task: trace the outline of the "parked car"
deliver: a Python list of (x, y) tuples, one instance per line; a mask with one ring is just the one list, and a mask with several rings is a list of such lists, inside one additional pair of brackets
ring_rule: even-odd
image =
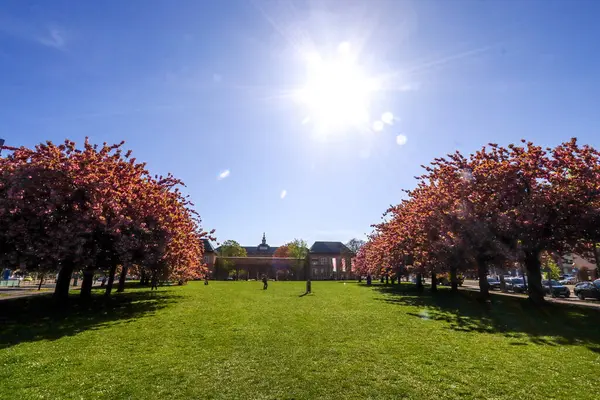
[[(541, 281), (544, 288), (545, 293), (553, 296), (554, 297), (558, 297), (562, 296), (566, 297), (570, 297), (570, 290), (566, 286), (562, 285), (556, 280), (553, 279), (549, 281), (547, 280)], [(551, 286), (550, 284), (551, 281)]]
[(584, 300), (588, 298), (600, 299), (600, 279), (593, 282), (581, 282), (577, 284), (574, 289), (574, 293), (579, 299)]
[(500, 290), (500, 282), (498, 279), (491, 277), (487, 277), (487, 280), (489, 287), (490, 290)]
[(563, 285), (574, 285), (576, 282), (576, 278), (573, 276), (569, 275), (565, 275), (560, 281), (559, 279), (559, 283)]
[(507, 280), (505, 285), (507, 290), (511, 290), (516, 293), (525, 293), (526, 291), (526, 287), (525, 285), (526, 283), (524, 279), (519, 277), (515, 277), (508, 280)]

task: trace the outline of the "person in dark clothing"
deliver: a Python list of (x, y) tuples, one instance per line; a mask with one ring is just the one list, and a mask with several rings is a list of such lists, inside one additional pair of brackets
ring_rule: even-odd
[(204, 280), (204, 285), (208, 285), (209, 281), (208, 283), (208, 275), (205, 275)]
[(366, 280), (368, 286), (370, 286), (372, 282), (372, 278), (370, 274), (368, 274)]
[(266, 275), (263, 275), (262, 281), (263, 283), (263, 290), (267, 290), (268, 285), (268, 281)]

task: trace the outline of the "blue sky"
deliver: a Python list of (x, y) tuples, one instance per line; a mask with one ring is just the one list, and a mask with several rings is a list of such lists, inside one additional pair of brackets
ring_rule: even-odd
[[(491, 141), (506, 144), (526, 138), (544, 145), (554, 145), (573, 136), (600, 148), (600, 24), (600, 1), (422, 1), (201, 1), (3, 1), (0, 10), (0, 135), (10, 145), (32, 146), (41, 141), (81, 140), (88, 135), (95, 143), (124, 141), (154, 174), (170, 172), (184, 180), (207, 229), (216, 228), (219, 240), (234, 239), (245, 245), (258, 244), (264, 230), (271, 245), (279, 245), (296, 237), (308, 240), (346, 240), (367, 233), (389, 205), (399, 203), (403, 189), (413, 188), (421, 164), (458, 149), (468, 153)], [(368, 95), (368, 121), (323, 129), (321, 108), (332, 111), (325, 95), (309, 104), (298, 100), (297, 91), (305, 89), (310, 78), (306, 56), (318, 54), (326, 62), (339, 56), (342, 42), (350, 49), (353, 64), (360, 67), (363, 77), (378, 81)], [(394, 114), (393, 120), (373, 125), (386, 112)]]

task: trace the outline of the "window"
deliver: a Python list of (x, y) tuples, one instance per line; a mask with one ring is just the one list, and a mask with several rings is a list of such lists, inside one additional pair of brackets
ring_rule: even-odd
[(204, 263), (208, 264), (210, 261), (210, 256), (206, 255), (202, 258), (204, 259)]
[(320, 260), (321, 265), (326, 265), (327, 263), (327, 259), (325, 257), (321, 257)]
[(313, 268), (313, 275), (317, 275), (318, 271), (318, 269), (317, 268)]

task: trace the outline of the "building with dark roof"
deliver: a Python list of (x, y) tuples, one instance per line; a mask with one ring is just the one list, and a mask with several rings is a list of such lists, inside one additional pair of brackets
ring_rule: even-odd
[(269, 246), (264, 232), (261, 242), (254, 246), (241, 246), (247, 253), (247, 257), (225, 257), (220, 255), (220, 247), (214, 249), (209, 243), (204, 245), (206, 250), (210, 247), (211, 251), (205, 251), (205, 262), (209, 267), (211, 276), (216, 279), (225, 279), (229, 276), (237, 276), (241, 279), (260, 279), (264, 274), (270, 278), (283, 279), (303, 280), (311, 273), (311, 279), (319, 280), (330, 279), (348, 279), (352, 277), (351, 268), (351, 260), (354, 255), (342, 242), (318, 241), (313, 243), (305, 260), (285, 257), (274, 257), (278, 246)]
[(202, 242), (204, 249), (203, 261), (210, 271), (214, 270), (215, 262), (216, 264), (217, 254), (214, 248), (211, 243), (208, 239), (202, 239)]
[(217, 279), (225, 279), (229, 276), (235, 276), (241, 279), (259, 279), (264, 275), (270, 278), (279, 279), (302, 279), (304, 276), (305, 265), (305, 260), (300, 261), (294, 258), (280, 257), (275, 257), (275, 253), (279, 246), (270, 246), (267, 242), (265, 232), (260, 243), (254, 246), (240, 246), (246, 250), (247, 257), (226, 257), (219, 255), (220, 251), (220, 247), (216, 249), (217, 253), (217, 260), (215, 264), (215, 268), (211, 271), (211, 275)]
[(340, 280), (353, 278), (351, 270), (351, 261), (355, 254), (346, 246), (341, 242), (321, 241), (317, 241), (309, 248), (309, 258), (310, 272), (313, 280), (336, 279)]
[(348, 254), (352, 253), (348, 247), (341, 242), (321, 241), (317, 241), (312, 245), (310, 249), (310, 253), (319, 254), (331, 254), (333, 255)]
[(264, 232), (263, 234), (262, 240), (259, 245), (255, 246), (242, 246), (246, 251), (248, 257), (273, 257), (274, 253), (280, 247), (272, 247), (266, 243), (266, 236)]

